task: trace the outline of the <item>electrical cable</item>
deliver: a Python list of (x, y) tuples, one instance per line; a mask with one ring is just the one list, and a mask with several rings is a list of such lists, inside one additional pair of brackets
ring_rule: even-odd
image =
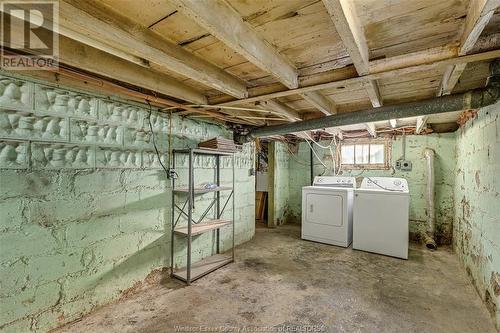
[(319, 157), (316, 153), (314, 149), (313, 148), (313, 147), (309, 142), (307, 139), (306, 141), (310, 148), (317, 160), (321, 163), (324, 168), (323, 172), (322, 172), (321, 176), (323, 176), (328, 168)]
[(149, 109), (148, 121), (151, 133), (152, 142), (157, 156), (159, 162), (165, 172), (168, 178), (170, 176), (169, 172), (163, 163), (161, 159), (161, 157), (155, 141), (155, 136), (153, 131), (152, 122), (151, 124), (152, 107), (149, 101), (150, 100), (146, 100), (147, 105), (148, 103)]

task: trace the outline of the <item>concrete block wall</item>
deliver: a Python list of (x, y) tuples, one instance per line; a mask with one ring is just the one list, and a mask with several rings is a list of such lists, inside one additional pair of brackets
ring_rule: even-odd
[(455, 190), (454, 197), (455, 203), (454, 248), (463, 263), (466, 271), (496, 322), (497, 328), (500, 332), (500, 103), (481, 109), (478, 113), (476, 119), (469, 120), (464, 127), (456, 132), (457, 144), (457, 166), (455, 176)]
[[(446, 133), (444, 134), (418, 135), (411, 135), (406, 137), (406, 159), (412, 161), (413, 165), (412, 171), (400, 171), (392, 168), (388, 170), (367, 170), (363, 172), (358, 170), (343, 170), (342, 176), (355, 176), (359, 179), (364, 176), (377, 176), (400, 177), (407, 179), (410, 190), (410, 231), (412, 238), (418, 239), (425, 230), (425, 223), (427, 215), (425, 196), (426, 176), (425, 161), (422, 150), (427, 147), (434, 149), (435, 153), (436, 207), (436, 217), (437, 239), (440, 244), (451, 244), (452, 238), (452, 228), (454, 216), (454, 206), (453, 199), (455, 160), (455, 133)], [(310, 184), (310, 149), (307, 143), (300, 143), (297, 152), (290, 157), (290, 199), (291, 215), (294, 220), (301, 221), (301, 188)], [(329, 168), (325, 169), (314, 157), (314, 175), (331, 175), (331, 154), (329, 150), (322, 149), (315, 146), (315, 150)], [(395, 165), (395, 161), (402, 156), (402, 137), (388, 140), (391, 147), (391, 166)], [(321, 143), (326, 146), (330, 141)]]
[[(170, 266), (171, 184), (160, 166), (153, 147), (149, 124), (149, 107), (145, 104), (134, 103), (107, 96), (51, 85), (44, 82), (2, 72), (0, 78), (0, 303), (0, 332), (42, 332), (78, 318), (99, 306), (117, 299), (126, 291), (141, 282), (154, 270)], [(168, 116), (153, 109), (150, 118), (163, 161), (168, 165), (168, 135), (171, 130), (174, 148), (194, 147), (198, 142), (217, 136), (231, 137), (230, 132), (216, 125)], [(236, 157), (235, 223), (237, 244), (249, 240), (254, 235), (254, 178), (247, 172), (253, 165), (254, 145), (248, 144)], [(196, 176), (197, 184), (213, 180), (213, 158), (196, 158)], [(212, 254), (213, 248), (210, 234), (194, 238), (195, 259)], [(185, 262), (183, 239), (176, 239), (176, 264), (181, 267)], [(181, 183), (186, 181), (187, 160), (179, 157), (177, 164)], [(222, 182), (226, 184), (231, 181), (230, 161), (223, 161)], [(211, 197), (197, 197), (197, 213), (207, 206)], [(223, 249), (229, 248), (230, 229), (222, 231)], [(230, 216), (233, 210), (227, 209), (226, 215)]]

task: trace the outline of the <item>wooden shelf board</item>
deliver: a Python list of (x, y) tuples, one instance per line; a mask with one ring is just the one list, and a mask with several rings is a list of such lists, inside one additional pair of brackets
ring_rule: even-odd
[[(191, 282), (233, 261), (232, 257), (229, 255), (221, 254), (218, 254), (205, 258), (191, 265)], [(187, 271), (186, 267), (176, 270), (173, 274), (173, 276), (183, 281), (187, 281)]]
[[(217, 219), (213, 220), (207, 220), (206, 222), (202, 222), (198, 224), (192, 224), (192, 230), (191, 235), (196, 235), (220, 228), (231, 224), (231, 220)], [(188, 235), (188, 227), (186, 226), (181, 226), (183, 227), (178, 227), (174, 229), (174, 232), (183, 235)]]

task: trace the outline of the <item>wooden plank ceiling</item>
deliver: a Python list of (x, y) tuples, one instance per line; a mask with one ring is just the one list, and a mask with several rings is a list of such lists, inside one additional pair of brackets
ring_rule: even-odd
[[(489, 62), (500, 56), (500, 0), (202, 0), (61, 0), (61, 34), (65, 36), (61, 44), (81, 43), (109, 54), (124, 66), (136, 67), (149, 75), (156, 73), (169, 84), (158, 86), (157, 93), (180, 102), (183, 113), (193, 116), (222, 119), (227, 122), (256, 126), (281, 123), (423, 99), (485, 86)], [(122, 75), (117, 79), (137, 86), (138, 78), (128, 80)], [(374, 134), (374, 124), (361, 124), (370, 133)], [(423, 128), (431, 119), (414, 119)], [(142, 88), (152, 89), (147, 75)], [(72, 58), (67, 64), (78, 67), (79, 60)], [(82, 69), (96, 72), (96, 66), (89, 68), (82, 65)], [(115, 78), (104, 70), (98, 74)], [(85, 57), (90, 51), (71, 56)], [(439, 122), (439, 117), (432, 117), (432, 121)]]

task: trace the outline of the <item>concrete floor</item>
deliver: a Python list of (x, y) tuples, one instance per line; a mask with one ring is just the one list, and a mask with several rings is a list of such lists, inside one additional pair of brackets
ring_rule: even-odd
[(273, 230), (258, 228), (253, 240), (237, 248), (235, 262), (197, 281), (190, 288), (170, 279), (117, 303), (104, 307), (77, 322), (62, 328), (56, 332), (175, 332), (177, 326), (184, 326), (195, 332), (211, 329), (215, 332), (238, 332), (237, 328), (258, 327), (258, 332), (285, 331), (280, 329), (288, 325), (293, 329), (305, 325), (313, 331), (338, 332), (495, 332), (491, 318), (466, 276), (455, 255), (443, 247), (435, 253), (413, 245), (407, 261), (300, 240), (300, 226), (286, 225)]

